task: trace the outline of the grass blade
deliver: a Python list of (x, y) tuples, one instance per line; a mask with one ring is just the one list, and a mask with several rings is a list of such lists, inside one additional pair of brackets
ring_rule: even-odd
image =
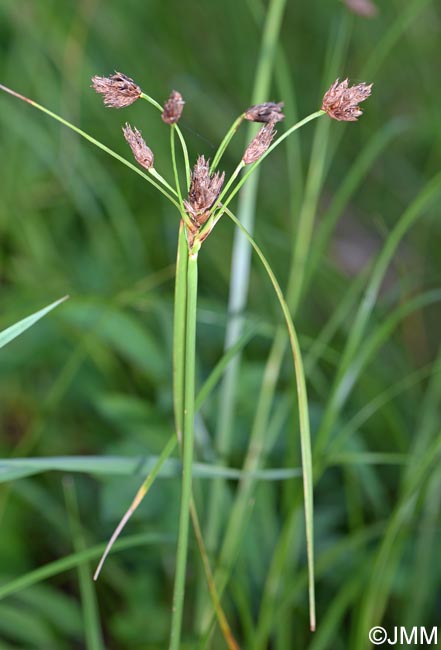
[(4, 346), (20, 335), (57, 306), (69, 298), (65, 295), (64, 297), (52, 303), (46, 307), (23, 319), (11, 326), (1, 332), (0, 333), (0, 348)]

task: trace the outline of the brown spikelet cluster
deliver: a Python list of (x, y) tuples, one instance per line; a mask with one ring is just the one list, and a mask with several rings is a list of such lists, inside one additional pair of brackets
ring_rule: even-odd
[(367, 18), (372, 18), (378, 14), (378, 9), (376, 5), (370, 0), (343, 0), (348, 9), (354, 13)]
[(137, 162), (146, 169), (152, 168), (154, 164), (154, 156), (152, 151), (147, 145), (142, 137), (141, 132), (136, 127), (132, 128), (127, 122), (123, 129), (123, 134), (130, 147)]
[(337, 79), (325, 94), (323, 99), (322, 108), (331, 118), (341, 121), (357, 121), (362, 112), (358, 104), (368, 98), (371, 94), (372, 84), (361, 83), (350, 87), (348, 85), (348, 78), (341, 82)]
[(102, 94), (104, 103), (107, 107), (122, 108), (131, 105), (140, 97), (142, 92), (140, 87), (129, 77), (119, 72), (116, 72), (109, 77), (104, 77), (96, 76), (92, 77), (92, 86), (96, 92)]
[(247, 165), (258, 161), (261, 157), (268, 149), (276, 134), (273, 121), (261, 127), (261, 128), (255, 137), (248, 146), (242, 158), (243, 162)]
[(163, 121), (167, 124), (171, 125), (177, 123), (181, 116), (185, 103), (183, 99), (181, 94), (177, 91), (173, 90), (170, 95), (164, 106), (163, 111), (161, 116)]
[(198, 157), (191, 174), (191, 180), (188, 198), (184, 202), (185, 208), (191, 220), (195, 227), (193, 232), (197, 232), (202, 225), (207, 221), (211, 214), (211, 209), (218, 197), (223, 186), (225, 174), (217, 172), (210, 176), (209, 162), (203, 155)]
[(245, 119), (256, 122), (269, 123), (276, 123), (285, 119), (285, 116), (282, 111), (284, 104), (283, 102), (276, 103), (274, 102), (266, 102), (250, 107), (245, 114)]

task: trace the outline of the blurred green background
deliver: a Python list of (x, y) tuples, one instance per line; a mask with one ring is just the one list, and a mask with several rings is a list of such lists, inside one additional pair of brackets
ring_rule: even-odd
[[(1, 587), (43, 565), (107, 540), (142, 480), (141, 459), (160, 453), (173, 429), (171, 366), (173, 287), (178, 217), (159, 194), (134, 173), (33, 108), (3, 93), (0, 97), (0, 330), (67, 293), (71, 299), (0, 352), (0, 456), (11, 457), (102, 455), (134, 458), (127, 475), (49, 472), (8, 481), (0, 472), (0, 649), (108, 648), (112, 650), (167, 648), (179, 496), (178, 470), (157, 481), (122, 536), (145, 535), (129, 548), (110, 557), (96, 588), (103, 642), (88, 639), (89, 616), (96, 616), (93, 595), (83, 592), (76, 567), (4, 594)], [(253, 506), (223, 603), (233, 631), (242, 648), (355, 649), (369, 647), (366, 630), (373, 625), (433, 626), (439, 623), (441, 571), (438, 549), (441, 504), (439, 376), (440, 286), (440, 197), (436, 194), (396, 249), (341, 390), (348, 393), (338, 410), (325, 447), (317, 457), (315, 502), (318, 632), (309, 634), (305, 551), (300, 480), (256, 483)], [(373, 266), (406, 208), (429, 187), (440, 187), (441, 15), (439, 3), (422, 0), (378, 2), (378, 14), (370, 19), (353, 13), (339, 0), (286, 2), (268, 100), (285, 100), (287, 119), (280, 129), (320, 108), (322, 95), (336, 76), (375, 83), (360, 123), (344, 125), (324, 117), (303, 129), (288, 150), (282, 147), (262, 166), (256, 212), (256, 237), (285, 288), (306, 185), (314, 136), (314, 164), (324, 164), (317, 192), (311, 248), (307, 252), (307, 283), (294, 318), (306, 360), (313, 438), (336, 388), (338, 367)], [(120, 70), (135, 79), (145, 91), (162, 103), (175, 87), (187, 100), (181, 124), (192, 162), (199, 153), (210, 157), (235, 117), (250, 104), (268, 4), (257, 0), (196, 3), (185, 0), (4, 0), (0, 5), (0, 82), (54, 110), (130, 160), (120, 127), (127, 121), (137, 126), (154, 152), (157, 169), (170, 178), (169, 130), (145, 101), (120, 111), (107, 109), (90, 87), (90, 77)], [(261, 328), (244, 350), (236, 396), (233, 444), (225, 463), (241, 468), (266, 359), (281, 314), (268, 281), (253, 258), (246, 318)], [(201, 252), (198, 334), (198, 385), (221, 358), (227, 319), (233, 225), (224, 217)], [(273, 399), (271, 438), (261, 463), (268, 468), (299, 466), (293, 371), (288, 354)], [(200, 565), (192, 540), (184, 628), (187, 647), (227, 647), (217, 631), (208, 645), (199, 645)], [(204, 406), (199, 427), (198, 460), (212, 461), (219, 394), (218, 387)], [(233, 141), (222, 164), (231, 172), (246, 146), (245, 128)], [(202, 518), (206, 518), (208, 478), (196, 481)], [(238, 482), (231, 480), (221, 522), (225, 526)], [(217, 547), (208, 549), (215, 566)], [(317, 247), (319, 232), (327, 245)]]

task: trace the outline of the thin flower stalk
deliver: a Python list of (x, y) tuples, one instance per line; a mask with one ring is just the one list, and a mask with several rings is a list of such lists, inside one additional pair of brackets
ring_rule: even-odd
[[(152, 169), (149, 170), (150, 174), (146, 174), (140, 169), (105, 145), (74, 125), (50, 110), (34, 101), (20, 94), (1, 84), (0, 89), (17, 98), (29, 104), (75, 132), (98, 148), (102, 150), (126, 166), (146, 180), (155, 187), (173, 204), (179, 209), (179, 204), (172, 195), (174, 191), (169, 185), (165, 179)], [(171, 194), (166, 190), (172, 190)], [(157, 179), (153, 180), (152, 176)]]
[[(222, 203), (220, 210), (221, 214), (217, 213), (216, 216), (216, 221), (218, 220), (228, 206), (252, 173), (275, 148), (281, 144), (281, 142), (294, 132), (309, 122), (325, 114), (321, 109), (296, 123), (294, 125), (275, 140), (256, 162), (252, 163), (228, 196)], [(234, 172), (235, 178), (239, 174), (241, 169), (245, 166), (243, 159)], [(229, 182), (221, 196), (220, 201), (228, 188), (232, 186)], [(204, 230), (208, 227), (208, 223), (200, 234), (202, 235)]]
[[(187, 188), (189, 188), (190, 184), (190, 178), (191, 170), (190, 166), (187, 146), (184, 138), (180, 129), (177, 123), (174, 127), (179, 138), (181, 144), (184, 160)], [(154, 99), (144, 92), (142, 92), (140, 97), (152, 105), (158, 110), (162, 113), (164, 108)]]
[(218, 148), (211, 164), (210, 171), (212, 173), (216, 170), (224, 153), (235, 134), (237, 132), (245, 117), (245, 114), (243, 113), (235, 120), (230, 128), (227, 132)]
[[(205, 239), (216, 223), (218, 222), (225, 210), (239, 191), (248, 178), (270, 153), (294, 132), (309, 122), (325, 114), (325, 111), (320, 110), (297, 122), (275, 140), (261, 156), (257, 161), (249, 165), (247, 170), (229, 194), (230, 189), (239, 175), (241, 171), (245, 166), (243, 159), (239, 163), (231, 176), (213, 207), (213, 214), (201, 230), (200, 237)], [(219, 211), (215, 212), (218, 207)]]
[[(181, 221), (179, 230), (178, 249), (176, 265), (175, 299), (174, 308), (173, 359), (173, 383), (175, 426), (178, 441), (182, 451), (185, 405), (185, 382), (186, 336), (186, 328), (181, 325), (187, 321), (187, 295), (188, 247), (185, 235), (185, 224)], [(219, 625), (229, 650), (239, 650), (221, 605), (205, 547), (194, 500), (191, 495), (190, 504), (190, 514), (199, 550), (210, 595)], [(197, 398), (193, 409), (197, 408)]]

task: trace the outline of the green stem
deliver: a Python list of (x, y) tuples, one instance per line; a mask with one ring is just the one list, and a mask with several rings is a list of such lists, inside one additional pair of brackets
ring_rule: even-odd
[(173, 125), (170, 129), (170, 144), (172, 163), (173, 170), (176, 190), (180, 204), (183, 211), (182, 195), (180, 185), (179, 174), (176, 160), (175, 137), (175, 129)]
[(187, 282), (188, 248), (185, 233), (185, 226), (181, 220), (179, 232), (176, 266), (174, 312), (173, 353), (173, 382), (174, 404), (175, 421), (176, 433), (179, 441), (182, 442), (184, 403), (184, 378), (185, 356), (186, 317), (187, 295)]
[[(267, 100), (270, 90), (273, 68), (286, 4), (286, 0), (270, 0), (264, 18), (262, 34), (251, 99), (251, 104), (257, 104)], [(245, 307), (250, 273), (250, 247), (242, 233), (236, 232), (234, 241), (230, 276), (231, 280), (228, 309), (230, 313), (239, 315), (229, 320), (225, 335), (225, 350), (234, 345), (240, 338), (243, 331), (243, 320), (240, 315)], [(234, 415), (235, 400), (240, 362), (239, 354), (228, 367), (221, 389), (219, 415), (216, 427), (216, 447), (220, 455), (227, 455), (230, 447)], [(220, 505), (225, 486), (224, 482), (216, 482), (210, 492), (206, 533), (206, 539), (209, 549), (215, 549), (219, 537), (222, 520), (222, 513)], [(258, 173), (241, 194), (238, 212), (239, 219), (252, 235), (254, 227), (254, 216), (258, 185)], [(199, 589), (198, 623), (203, 620), (205, 594)], [(250, 125), (247, 131), (249, 139), (254, 135), (254, 125)]]
[(186, 566), (187, 560), (190, 508), (192, 496), (192, 472), (194, 427), (195, 371), (196, 318), (197, 296), (197, 268), (198, 252), (193, 250), (189, 252), (187, 272), (187, 298), (185, 344), (184, 400), (183, 419), (184, 430), (183, 435), (183, 463), (182, 486), (177, 556), (173, 602), (173, 612), (169, 650), (179, 650), (181, 634), (184, 600)]
[(244, 114), (241, 114), (234, 122), (226, 134), (218, 148), (218, 149), (213, 159), (210, 170), (211, 175), (215, 171), (218, 166), (221, 159), (225, 151), (233, 137), (238, 130), (244, 118)]
[(224, 203), (220, 211), (216, 216), (216, 221), (226, 209), (236, 194), (237, 194), (248, 178), (271, 152), (288, 137), (294, 132), (309, 122), (325, 114), (325, 111), (319, 110), (309, 115), (292, 126), (276, 140), (273, 143), (258, 161), (249, 166), (247, 172), (243, 175), (238, 183), (234, 188)]
[[(181, 145), (183, 153), (186, 174), (187, 188), (188, 190), (190, 183), (190, 168), (189, 161), (188, 152), (185, 140), (180, 129), (176, 123), (172, 128), (177, 132)], [(141, 98), (147, 101), (162, 113), (163, 108), (158, 102), (148, 95), (142, 91)]]
[[(246, 172), (240, 179), (223, 204), (218, 212), (209, 219), (200, 232), (200, 238), (203, 239), (203, 235), (210, 231), (226, 210), (232, 200), (242, 187), (249, 177), (258, 167), (268, 155), (288, 137), (293, 133), (309, 122), (325, 114), (321, 109), (309, 115), (296, 123), (291, 127), (276, 140), (261, 157), (258, 161), (249, 166)], [(213, 207), (214, 210), (225, 195), (240, 172), (244, 165), (242, 160), (236, 168), (219, 198)]]
[[(66, 126), (123, 164), (142, 177), (154, 186), (174, 204), (179, 210), (179, 205), (173, 197), (166, 191), (162, 185), (168, 185), (156, 171), (147, 175), (134, 165), (112, 150), (88, 134), (69, 122), (38, 103), (20, 94), (1, 84), (0, 89), (17, 98), (27, 103), (51, 117), (65, 126)], [(152, 175), (162, 183), (160, 184), (151, 178)]]

